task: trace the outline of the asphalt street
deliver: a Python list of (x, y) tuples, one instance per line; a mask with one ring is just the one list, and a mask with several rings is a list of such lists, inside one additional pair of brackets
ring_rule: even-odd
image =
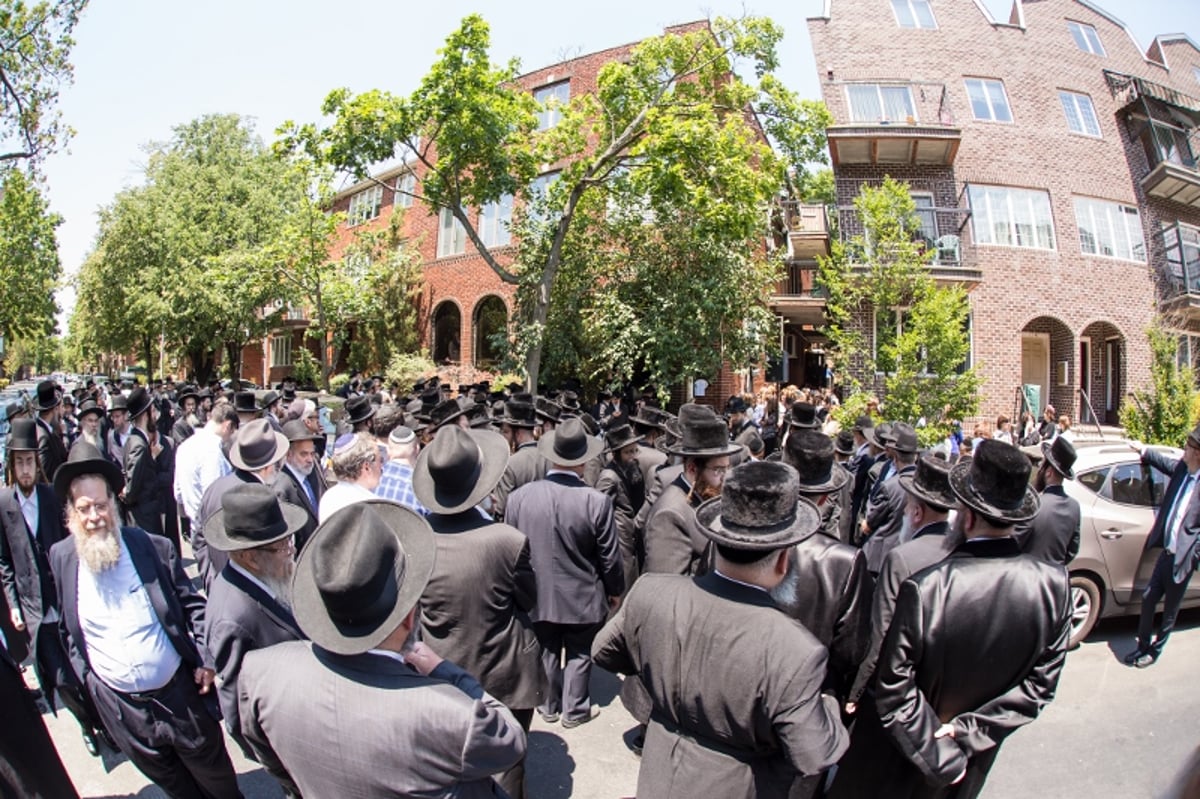
[[(1088, 642), (1069, 654), (1057, 698), (1034, 723), (1016, 732), (1004, 745), (983, 796), (993, 799), (1037, 796), (1064, 799), (1102, 799), (1106, 797), (1170, 798), (1199, 795), (1180, 792), (1174, 787), (1184, 769), (1197, 763), (1200, 756), (1200, 692), (1196, 691), (1195, 664), (1200, 662), (1200, 609), (1182, 613), (1181, 623), (1159, 663), (1142, 671), (1125, 666), (1120, 660), (1131, 647), (1135, 624), (1133, 618), (1103, 621)], [(619, 680), (598, 669), (592, 678), (593, 698), (602, 710), (592, 722), (569, 731), (536, 718), (529, 738), (528, 783), (530, 799), (615, 799), (634, 796), (639, 762), (626, 745), (634, 724), (617, 697)], [(125, 758), (102, 747), (102, 758), (91, 758), (85, 751), (74, 719), (66, 711), (44, 717), (81, 797), (132, 797), (156, 799), (165, 795), (147, 781)], [(228, 746), (240, 776), (241, 787), (247, 799), (274, 799), (283, 795), (274, 780), (255, 763), (239, 756), (237, 745), (229, 739)]]

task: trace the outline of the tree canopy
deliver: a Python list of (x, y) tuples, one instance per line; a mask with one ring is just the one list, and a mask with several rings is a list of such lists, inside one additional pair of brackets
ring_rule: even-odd
[(54, 292), (61, 274), (61, 265), (57, 249), (56, 229), (61, 223), (61, 217), (50, 212), (46, 202), (32, 178), (21, 168), (0, 169), (0, 294), (0, 335), (9, 340), (16, 338), (40, 339), (54, 332), (54, 317), (58, 309), (54, 299)]

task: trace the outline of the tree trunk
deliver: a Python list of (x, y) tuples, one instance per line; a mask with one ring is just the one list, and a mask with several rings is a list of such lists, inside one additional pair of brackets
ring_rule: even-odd
[(229, 376), (230, 381), (240, 381), (241, 355), (241, 344), (237, 342), (230, 342), (228, 341), (224, 343)]
[(142, 352), (146, 369), (147, 383), (154, 377), (153, 358), (153, 337), (149, 335), (143, 336), (142, 347)]

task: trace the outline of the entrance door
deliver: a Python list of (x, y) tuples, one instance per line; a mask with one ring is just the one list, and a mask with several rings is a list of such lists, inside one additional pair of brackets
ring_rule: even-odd
[[(1031, 333), (1022, 334), (1022, 385), (1032, 384), (1040, 387), (1039, 395), (1044, 406), (1049, 400), (1049, 372), (1050, 356), (1049, 338), (1047, 334)], [(1042, 408), (1032, 408), (1031, 411), (1036, 418), (1040, 416)]]
[(1091, 363), (1092, 343), (1090, 339), (1080, 338), (1079, 371), (1079, 386), (1083, 393), (1080, 398), (1080, 410), (1078, 416), (1080, 421), (1084, 423), (1095, 423), (1094, 417), (1088, 403), (1091, 402), (1094, 406), (1095, 400), (1092, 396), (1092, 388), (1090, 380), (1092, 367)]
[(1114, 425), (1117, 421), (1117, 409), (1120, 399), (1120, 339), (1112, 338), (1105, 341), (1104, 377), (1105, 385), (1105, 423)]

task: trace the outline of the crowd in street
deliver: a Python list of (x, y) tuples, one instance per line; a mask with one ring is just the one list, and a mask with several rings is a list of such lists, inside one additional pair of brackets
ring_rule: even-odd
[[(267, 770), (290, 797), (526, 796), (526, 741), (534, 717), (570, 730), (598, 717), (588, 689), (593, 664), (623, 676), (619, 698), (638, 723), (629, 744), (641, 758), (637, 795), (646, 799), (710, 797), (977, 797), (1003, 742), (1053, 700), (1070, 639), (1071, 597), (1066, 565), (1079, 549), (1080, 507), (1061, 487), (1074, 477), (1075, 448), (1048, 408), (1036, 458), (986, 433), (922, 448), (914, 424), (880, 419), (877, 402), (843, 430), (831, 421), (836, 395), (790, 387), (665, 411), (650, 393), (636, 398), (603, 393), (586, 406), (578, 392), (420, 382), (408, 392), (362, 377), (347, 388), (335, 433), (326, 433), (318, 404), (287, 383), (263, 394), (158, 382), (143, 386), (37, 384), (36, 396), (3, 409), (10, 425), (0, 506), (0, 686), (7, 718), (0, 731), (0, 794), (57, 798), (77, 795), (40, 717), (37, 694), (77, 719), (87, 751), (117, 750), (171, 797), (241, 797), (226, 741)], [(1173, 475), (1148, 545), (1163, 549), (1146, 594), (1138, 642), (1127, 663), (1145, 668), (1159, 657), (1198, 559), (1200, 432), (1197, 426), (1177, 463), (1146, 449), (1142, 458)], [(27, 689), (21, 663), (31, 663), (40, 692)], [(184, 541), (195, 558), (197, 578), (184, 572)], [(1166, 602), (1156, 637), (1152, 623), (1158, 601)]]

